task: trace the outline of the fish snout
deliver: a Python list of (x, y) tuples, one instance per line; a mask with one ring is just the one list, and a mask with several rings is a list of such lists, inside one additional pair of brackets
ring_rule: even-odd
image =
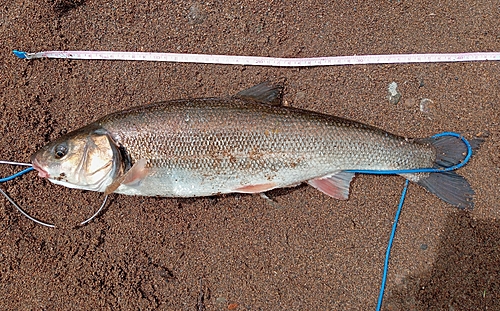
[(38, 171), (38, 176), (44, 178), (48, 178), (50, 177), (48, 172), (42, 168), (42, 166), (38, 160), (36, 158), (34, 154), (32, 157), (32, 165), (34, 169)]

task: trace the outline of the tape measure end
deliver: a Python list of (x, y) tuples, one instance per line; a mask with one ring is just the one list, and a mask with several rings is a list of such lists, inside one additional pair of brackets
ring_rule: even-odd
[(16, 50), (13, 50), (13, 54), (19, 58), (22, 59), (27, 59), (28, 57), (27, 58), (27, 53), (25, 52), (20, 51)]

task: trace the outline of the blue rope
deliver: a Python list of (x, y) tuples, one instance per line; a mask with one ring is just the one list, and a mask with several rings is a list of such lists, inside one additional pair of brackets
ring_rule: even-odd
[(396, 214), (394, 220), (387, 248), (384, 262), (384, 266), (381, 284), (378, 300), (376, 311), (380, 311), (381, 309), (386, 283), (387, 276), (389, 263), (390, 253), (395, 235), (399, 218), (406, 195), (409, 183), (409, 179), (406, 179), (405, 183)]
[(7, 177), (3, 178), (0, 178), (0, 183), (2, 183), (10, 181), (31, 171), (33, 170), (33, 167), (30, 167), (24, 170)]
[[(397, 174), (420, 173), (437, 173), (455, 170), (464, 166), (469, 161), (472, 156), (473, 152), (471, 145), (462, 135), (452, 132), (442, 132), (431, 137), (436, 138), (446, 136), (453, 136), (461, 139), (467, 148), (467, 153), (463, 161), (453, 166), (446, 168), (428, 168), (405, 170), (389, 170), (385, 171), (369, 170), (354, 170), (350, 172), (369, 174)], [(384, 266), (380, 289), (376, 310), (379, 311), (381, 310), (388, 271), (390, 253), (394, 239), (399, 219), (407, 192), (409, 180), (406, 180), (401, 196), (389, 239), (384, 262)]]

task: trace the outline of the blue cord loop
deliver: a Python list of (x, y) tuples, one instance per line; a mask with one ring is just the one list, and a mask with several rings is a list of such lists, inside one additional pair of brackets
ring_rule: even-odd
[(425, 173), (439, 173), (456, 170), (464, 166), (470, 159), (473, 153), (472, 147), (468, 141), (461, 135), (457, 133), (453, 132), (442, 132), (431, 137), (436, 138), (446, 136), (451, 136), (455, 137), (460, 138), (467, 148), (467, 153), (463, 161), (453, 166), (445, 168), (424, 168), (414, 169), (392, 170), (349, 170), (349, 172), (367, 174), (374, 174), (387, 175), (402, 174)]

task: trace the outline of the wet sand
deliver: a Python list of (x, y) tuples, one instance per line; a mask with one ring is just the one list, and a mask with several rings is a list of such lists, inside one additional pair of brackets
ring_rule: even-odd
[[(498, 2), (426, 1), (329, 2), (313, 1), (244, 1), (228, 4), (223, 2), (38, 0), (34, 1), (4, 1), (0, 7), (0, 109), (0, 159), (28, 162), (30, 154), (51, 140), (111, 112), (138, 105), (172, 99), (230, 95), (263, 81), (283, 79), (285, 86), (284, 104), (358, 120), (407, 137), (427, 137), (443, 131), (463, 132), (468, 138), (487, 134), (486, 141), (468, 165), (460, 170), (476, 191), (476, 208), (471, 212), (458, 211), (416, 185), (411, 185), (402, 213), (392, 253), (383, 310), (499, 310), (500, 300), (500, 107), (500, 62), (492, 62), (350, 66), (303, 68), (283, 68), (117, 61), (21, 60), (12, 55), (13, 48), (31, 52), (47, 50), (101, 50), (146, 51), (296, 57), (374, 54), (500, 51), (499, 12)], [(150, 198), (113, 195), (102, 216), (85, 227), (74, 226), (97, 210), (103, 195), (55, 186), (32, 173), (0, 186), (34, 216), (59, 226), (55, 230), (36, 225), (17, 212), (6, 200), (0, 197), (0, 310), (375, 310), (386, 246), (404, 179), (397, 176), (356, 176), (348, 201), (336, 201), (308, 186), (273, 191), (274, 205), (253, 194), (191, 199)], [(389, 104), (387, 87), (395, 81), (402, 96), (399, 104)], [(432, 100), (428, 113), (420, 110), (421, 99)], [(13, 168), (3, 167), (1, 177), (14, 172)]]

